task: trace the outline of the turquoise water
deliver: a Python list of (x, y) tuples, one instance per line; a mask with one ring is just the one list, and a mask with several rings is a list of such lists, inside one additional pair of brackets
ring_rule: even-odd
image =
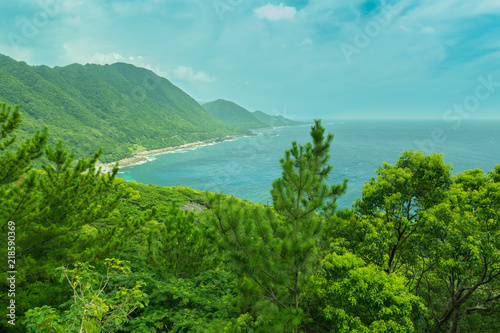
[[(332, 146), (330, 164), (334, 167), (329, 181), (333, 183), (341, 182), (345, 178), (349, 179), (347, 192), (339, 201), (340, 207), (350, 207), (357, 197), (361, 196), (363, 184), (375, 175), (375, 170), (384, 162), (394, 164), (402, 152), (411, 148), (420, 149), (426, 153), (436, 152), (444, 155), (444, 162), (453, 164), (455, 174), (468, 169), (479, 168), (486, 171), (493, 169), (496, 164), (500, 164), (500, 120), (468, 121), (460, 124), (434, 120), (392, 120), (344, 120), (331, 123), (324, 122), (326, 129), (335, 135)], [(258, 131), (260, 136), (241, 138), (212, 145), (155, 156), (155, 160), (144, 164), (123, 168), (118, 176), (128, 180), (134, 180), (140, 183), (164, 186), (185, 186), (200, 190), (219, 192), (260, 203), (271, 202), (270, 191), (272, 180), (281, 176), (279, 160), (291, 146), (291, 141), (295, 140), (299, 143), (305, 143), (309, 141), (310, 126), (300, 126)]]

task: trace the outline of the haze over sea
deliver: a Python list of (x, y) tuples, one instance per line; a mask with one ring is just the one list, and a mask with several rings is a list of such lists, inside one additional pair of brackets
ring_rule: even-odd
[[(375, 170), (384, 162), (394, 164), (402, 152), (410, 149), (421, 150), (427, 154), (435, 152), (443, 154), (445, 163), (452, 163), (454, 174), (469, 169), (478, 168), (488, 172), (500, 163), (500, 120), (472, 120), (450, 123), (440, 120), (344, 120), (331, 122), (323, 121), (324, 127), (335, 135), (332, 145), (330, 164), (334, 167), (329, 180), (330, 183), (340, 183), (345, 177), (349, 180), (347, 193), (337, 201), (340, 207), (350, 207), (357, 197), (361, 197), (363, 184), (375, 175)], [(301, 145), (310, 141), (310, 125), (305, 126), (287, 127), (256, 131), (260, 136), (239, 138), (235, 140), (156, 156), (153, 161), (140, 165), (125, 167), (121, 170), (119, 176), (127, 180), (133, 180), (140, 183), (164, 186), (183, 186), (231, 195), (258, 203), (272, 203), (270, 191), (272, 181), (282, 175), (279, 161), (284, 155), (285, 150), (290, 148), (294, 139)]]

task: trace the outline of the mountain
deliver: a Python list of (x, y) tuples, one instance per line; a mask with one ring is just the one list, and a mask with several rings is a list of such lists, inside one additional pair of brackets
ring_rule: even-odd
[(292, 126), (303, 125), (308, 123), (296, 121), (291, 120), (280, 115), (276, 116), (267, 114), (261, 111), (254, 111), (253, 114), (256, 119), (270, 127)]
[(237, 127), (241, 127), (249, 129), (266, 128), (271, 127), (288, 126), (301, 125), (306, 123), (294, 121), (288, 119), (282, 116), (278, 116), (270, 115), (260, 111), (251, 112), (244, 108), (233, 102), (221, 99), (201, 105), (216, 118), (229, 125)]
[(202, 105), (206, 110), (216, 118), (221, 121), (231, 126), (240, 127), (248, 129), (252, 129), (259, 128), (268, 127), (266, 124), (258, 120), (251, 112), (244, 108), (233, 102), (221, 99), (212, 102), (206, 103)]
[(127, 157), (138, 151), (168, 147), (196, 141), (249, 133), (244, 129), (232, 127), (216, 119), (187, 94), (166, 79), (158, 76), (151, 71), (128, 64), (118, 63), (112, 65), (74, 64), (63, 67), (31, 66), (0, 54), (0, 101), (13, 105), (20, 105), (23, 121), (20, 130), (20, 139), (29, 136), (45, 126), (49, 126), (50, 142), (53, 143), (60, 139), (67, 145), (75, 148), (77, 155), (89, 156), (101, 146), (104, 150), (100, 161), (107, 162)]

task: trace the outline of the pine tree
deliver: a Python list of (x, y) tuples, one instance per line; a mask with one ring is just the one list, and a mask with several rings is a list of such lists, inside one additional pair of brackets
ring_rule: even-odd
[(347, 179), (343, 184), (327, 185), (325, 181), (332, 168), (328, 163), (328, 153), (333, 134), (324, 137), (324, 129), (318, 119), (310, 131), (314, 142), (299, 146), (296, 142), (292, 142), (292, 149), (285, 151), (285, 157), (280, 160), (283, 176), (272, 183), (273, 208), (258, 206), (248, 208), (232, 196), (229, 200), (223, 200), (221, 194), (210, 198), (213, 213), (211, 222), (221, 235), (220, 247), (226, 249), (233, 264), (232, 268), (243, 280), (242, 285), (247, 287), (246, 293), (253, 291), (265, 299), (256, 306), (261, 308), (260, 317), (276, 331), (298, 331), (304, 318), (304, 291), (308, 286), (310, 278), (319, 260), (319, 242), (327, 212), (329, 214), (335, 211), (337, 198), (346, 191)]
[(156, 267), (160, 269), (163, 277), (183, 278), (189, 278), (197, 276), (208, 269), (212, 260), (215, 249), (209, 241), (204, 235), (204, 226), (199, 224), (196, 220), (196, 215), (193, 211), (187, 212), (177, 207), (173, 200), (168, 216), (158, 230), (151, 229), (147, 239), (148, 247), (148, 259)]
[[(54, 147), (46, 146), (47, 130), (38, 133), (33, 137), (15, 147), (15, 139), (14, 130), (19, 127), (21, 121), (18, 107), (13, 109), (3, 104), (0, 107), (1, 139), (0, 176), (0, 228), (5, 236), (9, 221), (15, 223), (16, 294), (18, 315), (22, 315), (23, 311), (38, 305), (57, 305), (61, 290), (52, 286), (54, 276), (52, 269), (78, 261), (86, 261), (103, 256), (125, 239), (125, 235), (131, 232), (132, 226), (127, 219), (119, 220), (108, 218), (117, 206), (122, 196), (122, 191), (114, 187), (114, 180), (118, 170), (117, 165), (110, 174), (101, 175), (101, 170), (95, 167), (101, 151), (97, 152), (92, 158), (75, 160), (75, 155), (60, 142)], [(44, 153), (47, 161), (41, 166), (42, 170), (32, 170), (32, 162)], [(5, 274), (9, 270), (5, 269), (0, 272), (0, 286), (5, 289), (7, 281)], [(4, 254), (7, 249), (7, 236), (0, 239), (0, 254)]]
[(18, 180), (20, 176), (27, 173), (31, 168), (31, 163), (43, 154), (43, 149), (47, 141), (48, 135), (48, 131), (46, 127), (42, 132), (38, 132), (31, 138), (19, 144), (15, 151), (8, 149), (13, 147), (16, 141), (16, 135), (12, 134), (20, 125), (22, 121), (18, 105), (13, 108), (4, 103), (0, 103), (0, 184), (0, 191), (2, 185), (9, 184)]

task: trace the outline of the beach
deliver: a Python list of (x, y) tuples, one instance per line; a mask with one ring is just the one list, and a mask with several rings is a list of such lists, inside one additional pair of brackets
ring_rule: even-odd
[[(164, 154), (186, 149), (193, 149), (204, 146), (211, 145), (222, 142), (250, 136), (251, 135), (229, 135), (225, 137), (216, 138), (199, 141), (188, 143), (182, 145), (163, 148), (151, 150), (145, 150), (137, 153), (132, 156), (118, 161), (119, 166), (120, 168), (142, 164), (154, 160), (154, 156), (157, 155)], [(101, 174), (105, 174), (113, 169), (117, 162), (112, 162), (108, 163), (98, 163), (96, 168), (101, 168)]]

